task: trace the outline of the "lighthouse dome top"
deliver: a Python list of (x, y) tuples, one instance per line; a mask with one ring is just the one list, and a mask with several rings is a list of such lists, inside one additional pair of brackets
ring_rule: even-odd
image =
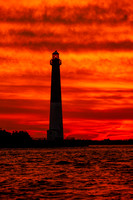
[(52, 58), (55, 59), (59, 59), (59, 52), (58, 54), (57, 49), (54, 53), (53, 51)]

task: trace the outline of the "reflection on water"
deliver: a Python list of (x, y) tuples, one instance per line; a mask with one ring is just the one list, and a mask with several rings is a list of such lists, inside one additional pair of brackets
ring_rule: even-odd
[(103, 199), (126, 200), (133, 199), (133, 146), (89, 146), (91, 147), (79, 148), (66, 148), (44, 149), (0, 149), (0, 199), (3, 200), (8, 199), (27, 200), (34, 199), (32, 200), (47, 199), (58, 199), (62, 200), (67, 199), (95, 199), (99, 200)]

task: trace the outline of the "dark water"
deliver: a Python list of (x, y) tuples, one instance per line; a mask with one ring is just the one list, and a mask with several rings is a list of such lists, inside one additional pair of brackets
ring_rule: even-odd
[(84, 148), (71, 148), (49, 149), (0, 149), (0, 200), (16, 199), (20, 200), (24, 199), (28, 200), (33, 199), (58, 199), (62, 200), (67, 199), (88, 199), (92, 200), (95, 199), (102, 200), (100, 199), (128, 200), (133, 199), (133, 146), (92, 146)]

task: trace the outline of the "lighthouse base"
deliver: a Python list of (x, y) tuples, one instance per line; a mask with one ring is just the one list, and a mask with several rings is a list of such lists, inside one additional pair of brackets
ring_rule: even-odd
[(47, 140), (52, 141), (63, 141), (63, 133), (60, 132), (62, 131), (56, 130), (52, 129), (54, 130), (47, 130)]

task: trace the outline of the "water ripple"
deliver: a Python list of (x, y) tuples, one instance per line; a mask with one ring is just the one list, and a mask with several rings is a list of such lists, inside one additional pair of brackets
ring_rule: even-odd
[(133, 198), (133, 158), (132, 154), (133, 150), (133, 146), (92, 146), (83, 148), (38, 149), (0, 149), (0, 199), (3, 200), (7, 199), (18, 200), (56, 199), (63, 200), (65, 199), (74, 200), (82, 199), (101, 200), (106, 199), (113, 200), (125, 200)]

